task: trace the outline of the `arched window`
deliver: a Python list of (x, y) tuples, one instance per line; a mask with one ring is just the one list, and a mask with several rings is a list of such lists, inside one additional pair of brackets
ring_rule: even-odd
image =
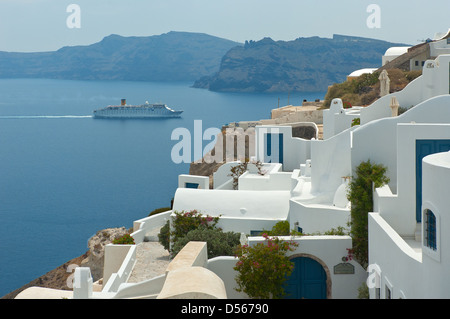
[(425, 245), (430, 248), (434, 250), (437, 250), (437, 242), (436, 237), (437, 239), (436, 224), (436, 217), (432, 211), (426, 208), (425, 213), (425, 232), (426, 230), (425, 239)]

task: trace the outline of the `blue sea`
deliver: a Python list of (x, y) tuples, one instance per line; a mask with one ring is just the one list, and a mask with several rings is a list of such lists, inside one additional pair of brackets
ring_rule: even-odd
[[(265, 94), (217, 93), (190, 87), (191, 83), (78, 81), (36, 79), (2, 79), (0, 85), (0, 297), (14, 290), (87, 251), (87, 240), (99, 230), (112, 227), (132, 227), (133, 221), (147, 216), (153, 209), (169, 206), (177, 187), (178, 175), (190, 172), (188, 163), (175, 164), (171, 158), (171, 150), (178, 141), (171, 140), (172, 131), (180, 126), (193, 132), (194, 120), (202, 120), (203, 131), (210, 127), (219, 128), (231, 122), (269, 118), (271, 109), (288, 104), (300, 105), (303, 100), (323, 99), (325, 93)], [(112, 104), (119, 104), (122, 98), (126, 98), (128, 104), (135, 104), (163, 102), (173, 109), (185, 111), (181, 119), (129, 120), (92, 119), (92, 110)]]

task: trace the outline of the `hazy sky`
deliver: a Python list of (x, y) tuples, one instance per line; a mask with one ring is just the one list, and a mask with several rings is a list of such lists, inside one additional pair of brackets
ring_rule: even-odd
[[(352, 35), (411, 44), (416, 44), (425, 39), (434, 37), (436, 32), (446, 32), (450, 27), (450, 0), (261, 0), (14, 0), (0, 0), (0, 51), (28, 52), (33, 51), (52, 51), (68, 45), (88, 45), (99, 41), (104, 37), (111, 34), (117, 34), (125, 36), (143, 36), (156, 35), (172, 31), (184, 31), (204, 33), (241, 42), (269, 37), (275, 40), (291, 40), (301, 37), (317, 36), (330, 38), (334, 34)], [(71, 3), (79, 7), (79, 18), (74, 15), (76, 11), (66, 11)], [(69, 17), (71, 22), (79, 22), (79, 28), (69, 28), (67, 21)], [(379, 10), (368, 10), (373, 3)], [(370, 28), (367, 22), (368, 18), (372, 23)]]

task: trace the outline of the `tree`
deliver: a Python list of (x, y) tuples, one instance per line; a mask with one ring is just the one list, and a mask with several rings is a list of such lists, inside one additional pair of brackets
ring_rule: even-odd
[(257, 244), (253, 246), (244, 245), (239, 247), (236, 254), (239, 259), (234, 268), (238, 273), (236, 280), (238, 286), (236, 290), (247, 294), (250, 298), (265, 299), (273, 298), (274, 299), (279, 299), (285, 294), (283, 286), (288, 277), (292, 272), (294, 265), (285, 254), (289, 251), (292, 251), (298, 244), (294, 242), (283, 241), (277, 237), (270, 238), (264, 232), (263, 236), (267, 242)]
[(350, 184), (349, 192), (347, 197), (351, 203), (351, 219), (350, 224), (351, 228), (350, 232), (353, 244), (353, 252), (356, 260), (366, 269), (368, 262), (368, 213), (373, 211), (373, 187), (380, 187), (388, 183), (389, 179), (386, 175), (387, 168), (382, 165), (372, 164), (369, 159), (368, 161), (360, 163), (360, 165), (356, 168), (355, 175)]

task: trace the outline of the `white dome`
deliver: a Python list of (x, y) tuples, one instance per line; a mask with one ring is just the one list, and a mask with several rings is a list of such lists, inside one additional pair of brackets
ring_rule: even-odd
[(348, 76), (351, 77), (357, 77), (363, 74), (370, 74), (377, 70), (376, 68), (367, 68), (363, 69), (357, 70), (353, 72)]
[(178, 212), (196, 210), (202, 214), (213, 216), (218, 216), (240, 218), (244, 217), (249, 218), (254, 218), (280, 220), (285, 220), (288, 218), (289, 208), (290, 191), (256, 191), (234, 190), (209, 190), (198, 189), (178, 188), (175, 194), (173, 210)]
[(410, 47), (391, 47), (386, 51), (384, 55), (387, 56), (399, 56), (407, 52)]

